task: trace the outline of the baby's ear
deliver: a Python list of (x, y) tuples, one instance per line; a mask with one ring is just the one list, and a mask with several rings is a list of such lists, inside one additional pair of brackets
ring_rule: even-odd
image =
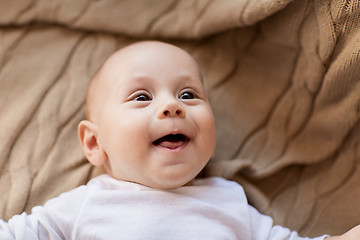
[(107, 156), (105, 152), (102, 148), (98, 141), (98, 130), (95, 124), (89, 121), (85, 120), (84, 120), (79, 123), (78, 128), (78, 134), (83, 151), (85, 155), (89, 162), (95, 166), (99, 166), (103, 165), (106, 161), (107, 160)]

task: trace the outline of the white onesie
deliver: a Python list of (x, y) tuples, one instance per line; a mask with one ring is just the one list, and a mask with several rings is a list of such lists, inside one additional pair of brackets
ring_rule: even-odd
[[(283, 240), (308, 239), (299, 237), (297, 233), (279, 226), (274, 226), (271, 218), (261, 214), (248, 204), (246, 197), (242, 188), (239, 184), (216, 177), (196, 180), (192, 186), (186, 186), (171, 190), (163, 190), (153, 189), (139, 184), (115, 180), (106, 174), (95, 178), (88, 183), (49, 201), (43, 206), (33, 207), (31, 215), (24, 214), (15, 216), (7, 223), (0, 220), (0, 239), (59, 239), (90, 240), (94, 239), (159, 240), (163, 239), (176, 240), (230, 239), (249, 240)], [(321, 240), (324, 236), (315, 239)]]

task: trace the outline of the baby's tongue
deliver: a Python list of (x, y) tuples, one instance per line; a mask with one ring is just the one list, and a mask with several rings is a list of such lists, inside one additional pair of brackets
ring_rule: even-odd
[(181, 147), (185, 142), (185, 137), (182, 135), (168, 135), (161, 138), (154, 142), (155, 145), (158, 146), (165, 148), (171, 149), (175, 149)]
[(184, 142), (180, 140), (174, 141), (168, 141), (164, 140), (166, 141), (160, 141), (157, 145), (161, 147), (171, 149), (175, 149), (183, 145)]

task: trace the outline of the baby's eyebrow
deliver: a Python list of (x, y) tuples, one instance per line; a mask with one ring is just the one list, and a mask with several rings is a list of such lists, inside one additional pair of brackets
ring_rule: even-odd
[(150, 78), (144, 77), (130, 77), (125, 80), (117, 85), (115, 90), (117, 93), (118, 94), (123, 94), (127, 95), (133, 93), (134, 91), (143, 90), (150, 91), (153, 79), (152, 81)]

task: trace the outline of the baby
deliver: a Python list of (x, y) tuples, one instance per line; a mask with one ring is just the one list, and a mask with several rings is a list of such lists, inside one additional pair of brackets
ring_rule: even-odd
[[(0, 220), (0, 239), (173, 239), (240, 239), (244, 240), (271, 239), (309, 239), (299, 237), (297, 233), (279, 226), (274, 226), (271, 218), (261, 214), (248, 204), (243, 189), (237, 183), (218, 178), (194, 179), (207, 163), (214, 153), (216, 138), (214, 117), (203, 84), (202, 74), (197, 64), (189, 54), (178, 48), (169, 44), (154, 41), (145, 41), (130, 45), (114, 53), (104, 64), (91, 80), (87, 95), (87, 119), (79, 123), (78, 132), (82, 148), (88, 160), (95, 166), (103, 166), (107, 173), (93, 179), (88, 183), (49, 201), (43, 206), (33, 208), (31, 215), (23, 214), (14, 216), (8, 223)], [(338, 237), (323, 236), (314, 239), (360, 239), (360, 231), (356, 228)]]

